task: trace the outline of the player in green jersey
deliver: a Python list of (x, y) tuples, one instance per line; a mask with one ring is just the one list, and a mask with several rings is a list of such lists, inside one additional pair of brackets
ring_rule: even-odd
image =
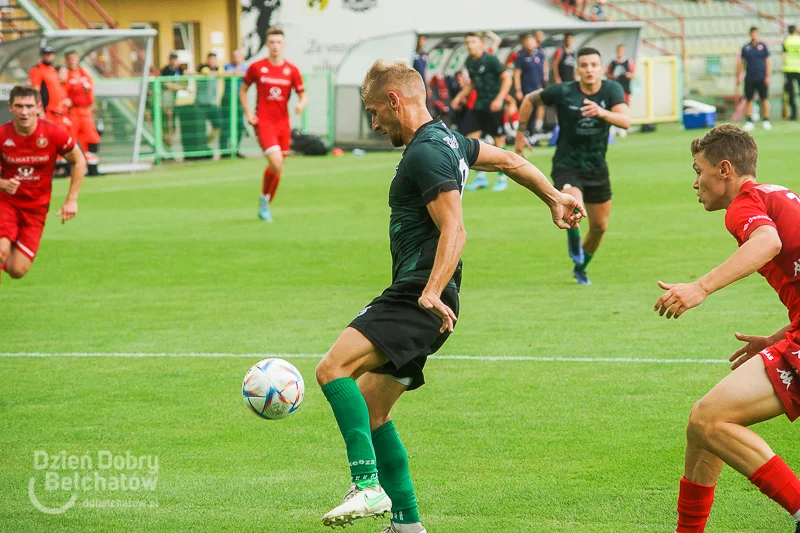
[[(607, 228), (612, 196), (606, 156), (610, 125), (625, 129), (630, 126), (629, 109), (626, 103), (623, 89), (617, 82), (601, 79), (603, 68), (602, 60), (598, 51), (592, 48), (583, 48), (578, 52), (577, 81), (563, 83), (530, 93), (525, 97), (520, 110), (520, 124), (526, 124), (535, 105), (552, 105), (556, 107), (560, 131), (553, 161), (552, 179), (556, 188), (585, 202), (589, 221), (589, 230), (582, 245), (578, 228), (568, 230), (568, 252), (574, 264), (573, 274), (580, 284), (591, 285), (586, 269), (597, 250)], [(515, 149), (521, 155), (530, 145), (521, 130), (516, 136)]]
[[(468, 33), (465, 37), (465, 45), (470, 55), (466, 60), (464, 65), (470, 75), (470, 81), (456, 96), (451, 103), (452, 108), (457, 109), (465, 103), (473, 89), (477, 92), (473, 110), (468, 110), (463, 123), (464, 133), (467, 137), (479, 139), (488, 134), (492, 137), (497, 147), (505, 147), (506, 142), (505, 135), (503, 106), (512, 84), (511, 75), (495, 55), (485, 51), (485, 43), (477, 33)], [(484, 171), (477, 171), (475, 180), (465, 188), (471, 190), (488, 188), (488, 181)], [(507, 181), (504, 173), (499, 173), (493, 191), (502, 191), (507, 189)]]
[(333, 527), (343, 526), (357, 519), (392, 512), (391, 522), (383, 533), (424, 533), (408, 468), (408, 457), (389, 414), (394, 404), (405, 391), (420, 387), (424, 383), (423, 368), (429, 355), (437, 351), (453, 331), (459, 314), (459, 290), (461, 283), (461, 254), (466, 238), (462, 216), (461, 197), (470, 167), (490, 171), (502, 171), (538, 196), (550, 208), (553, 222), (562, 229), (574, 228), (586, 214), (579, 200), (555, 190), (539, 170), (516, 154), (470, 139), (447, 128), (441, 120), (433, 120), (426, 107), (426, 90), (420, 74), (405, 64), (378, 61), (369, 69), (362, 87), (362, 99), (372, 118), (372, 129), (387, 136), (394, 147), (406, 146), (389, 189), (390, 219), (389, 232), (392, 261), (392, 285), (362, 310), (339, 337), (317, 367), (316, 378), (332, 408), (346, 446), (352, 482), (342, 504), (323, 516), (323, 524)]

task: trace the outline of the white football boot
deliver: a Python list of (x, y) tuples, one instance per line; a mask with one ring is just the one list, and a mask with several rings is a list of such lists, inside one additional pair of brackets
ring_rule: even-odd
[(427, 533), (427, 530), (419, 522), (412, 524), (401, 524), (390, 522), (390, 525), (380, 532), (383, 533)]
[(343, 527), (353, 523), (356, 519), (382, 516), (391, 512), (392, 502), (386, 493), (379, 485), (362, 489), (353, 483), (344, 498), (343, 503), (324, 515), (322, 520), (324, 526), (335, 527)]

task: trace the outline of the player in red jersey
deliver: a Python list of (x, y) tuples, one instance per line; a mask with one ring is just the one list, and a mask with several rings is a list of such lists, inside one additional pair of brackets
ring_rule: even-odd
[[(247, 70), (240, 89), (239, 98), (247, 120), (255, 129), (262, 149), (268, 163), (263, 176), (262, 191), (258, 216), (266, 222), (272, 222), (270, 204), (274, 199), (281, 177), (284, 157), (289, 153), (291, 132), (288, 109), (288, 101), (293, 87), (299, 98), (294, 111), (301, 115), (306, 105), (307, 99), (301, 75), (296, 66), (283, 59), (283, 51), (285, 43), (283, 30), (272, 28), (267, 31), (268, 58), (252, 63)], [(255, 83), (257, 90), (257, 99), (256, 114), (251, 113), (246, 94), (249, 87)]]
[(50, 203), (53, 173), (57, 156), (61, 155), (72, 164), (71, 182), (66, 201), (58, 212), (63, 223), (75, 217), (78, 209), (77, 200), (79, 191), (86, 169), (85, 158), (71, 136), (64, 128), (49, 121), (37, 118), (41, 110), (41, 100), (38, 90), (31, 86), (20, 85), (10, 91), (9, 107), (13, 120), (0, 126), (0, 162), (2, 169), (0, 176), (0, 271), (4, 268), (12, 278), (19, 278), (25, 275), (30, 268), (38, 249)]
[(93, 176), (99, 175), (98, 166), (99, 161), (98, 156), (100, 137), (95, 124), (92, 112), (92, 107), (94, 103), (94, 84), (92, 75), (80, 66), (78, 54), (74, 51), (68, 51), (65, 55), (66, 67), (66, 76), (62, 83), (72, 105), (69, 109), (69, 117), (73, 126), (72, 132), (85, 154), (88, 166), (88, 175)]
[(677, 533), (703, 533), (714, 498), (714, 488), (723, 465), (727, 464), (745, 476), (765, 494), (786, 509), (796, 522), (796, 533), (800, 533), (800, 479), (763, 439), (747, 427), (785, 414), (793, 422), (800, 414), (800, 294), (800, 197), (783, 186), (756, 184), (757, 147), (753, 138), (737, 126), (726, 124), (713, 129), (704, 137), (691, 143), (696, 177), (693, 187), (707, 212), (726, 209), (725, 225), (740, 247), (727, 261), (693, 283), (675, 284), (658, 283), (665, 291), (654, 308), (663, 316), (676, 318), (704, 301), (707, 296), (757, 271), (764, 276), (788, 310), (790, 324), (770, 336), (735, 335), (737, 339), (747, 343), (731, 355), (733, 372), (722, 380), (694, 406), (689, 417), (684, 477), (680, 480)]

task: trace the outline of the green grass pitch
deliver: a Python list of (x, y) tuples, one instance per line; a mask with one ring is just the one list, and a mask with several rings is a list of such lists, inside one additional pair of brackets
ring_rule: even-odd
[[(315, 354), (324, 353), (353, 316), (389, 283), (387, 188), (400, 154), (369, 154), (364, 157), (290, 158), (274, 208), (275, 223), (267, 225), (255, 219), (262, 160), (218, 162), (161, 168), (148, 174), (87, 180), (81, 195), (79, 218), (61, 227), (52, 214), (34, 267), (22, 282), (4, 277), (0, 290), (0, 353), (309, 353), (291, 360), (306, 377), (306, 398), (298, 413), (278, 423), (261, 420), (247, 410), (240, 397), (241, 378), (258, 357), (0, 357), (0, 531), (250, 531), (291, 533), (322, 532), (321, 516), (339, 502), (349, 482), (344, 447), (328, 405), (314, 382)], [(400, 400), (393, 417), (408, 449), (423, 519), (431, 533), (610, 532), (673, 532), (677, 489), (682, 470), (685, 423), (692, 404), (729, 371), (725, 364), (689, 363), (500, 361), (432, 359), (426, 368), (428, 385)], [(707, 214), (695, 200), (689, 143), (696, 134), (668, 127), (653, 135), (632, 135), (611, 147), (609, 157), (615, 196), (609, 231), (589, 270), (594, 286), (581, 288), (572, 281), (565, 236), (549, 220), (549, 212), (532, 194), (513, 184), (507, 193), (475, 192), (463, 196), (467, 236), (460, 322), (442, 355), (725, 360), (738, 345), (733, 332), (769, 334), (786, 324), (786, 315), (773, 291), (756, 275), (712, 297), (677, 321), (666, 321), (651, 310), (660, 293), (656, 283), (694, 280), (734, 252), (736, 242), (725, 232), (722, 213)], [(79, 491), (76, 505), (62, 514), (43, 514), (30, 502), (29, 483), (34, 477), (36, 497), (44, 507), (61, 507), (73, 492), (45, 489), (45, 471), (35, 469), (35, 451), (96, 456), (101, 451), (159, 456), (155, 491)], [(789, 532), (792, 520), (737, 473), (724, 469), (708, 532)], [(798, 189), (796, 125), (777, 124), (774, 132), (755, 132), (761, 148), (759, 178)], [(757, 429), (794, 468), (800, 468), (795, 429), (783, 417)], [(147, 507), (85, 507), (97, 499), (147, 501)], [(552, 149), (537, 149), (530, 159), (549, 174)], [(385, 523), (367, 520), (349, 529), (355, 533), (378, 532)], [(55, 184), (53, 213), (64, 199), (66, 183)]]

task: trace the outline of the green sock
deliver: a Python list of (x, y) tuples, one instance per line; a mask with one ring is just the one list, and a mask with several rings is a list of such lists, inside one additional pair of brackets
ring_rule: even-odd
[(352, 378), (346, 377), (331, 381), (322, 387), (322, 391), (332, 407), (336, 420), (345, 442), (350, 469), (353, 482), (361, 488), (378, 485), (378, 478), (375, 454), (369, 428), (369, 413), (365, 400), (356, 383)]
[(566, 230), (569, 237), (571, 238), (580, 237), (580, 228), (570, 228)]
[(377, 459), (378, 473), (381, 485), (392, 501), (392, 521), (396, 523), (405, 524), (415, 523), (420, 521), (414, 489), (408, 467), (408, 457), (404, 446), (397, 433), (392, 420), (372, 431), (372, 439)]
[(580, 268), (585, 271), (588, 265), (592, 259), (594, 255), (586, 252), (584, 252), (584, 261), (582, 264)]

